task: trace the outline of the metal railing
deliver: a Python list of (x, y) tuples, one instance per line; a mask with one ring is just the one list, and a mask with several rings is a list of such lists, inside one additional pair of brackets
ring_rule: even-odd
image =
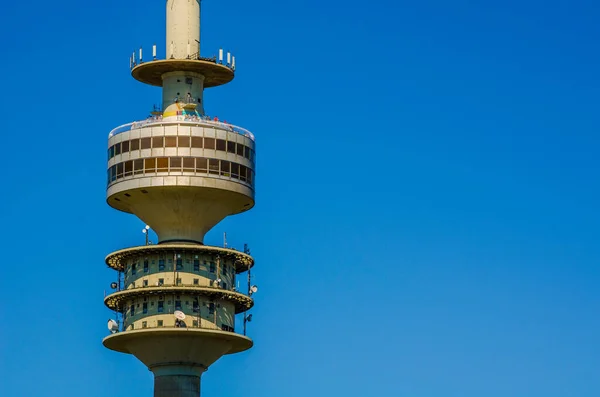
[(122, 133), (141, 128), (148, 125), (167, 125), (178, 124), (182, 122), (194, 124), (200, 126), (216, 127), (230, 131), (249, 138), (253, 141), (255, 141), (254, 134), (242, 127), (212, 119), (207, 116), (200, 116), (179, 115), (170, 117), (169, 120), (165, 120), (160, 116), (151, 117), (145, 120), (131, 122), (114, 128), (109, 134), (109, 138)]
[[(129, 284), (127, 287), (119, 289), (112, 293), (121, 292), (127, 292), (140, 289), (153, 288), (165, 288), (163, 287), (172, 288), (170, 287), (179, 288), (194, 288), (213, 289), (216, 291), (228, 292), (232, 292), (240, 294), (247, 297), (251, 297), (250, 290), (246, 293), (239, 290), (235, 286), (226, 288), (221, 287), (215, 279), (212, 283), (195, 284), (183, 283), (164, 283), (157, 282), (153, 284), (143, 285), (137, 285), (138, 279), (137, 279), (134, 285)], [(112, 294), (105, 294), (105, 298), (106, 297)]]
[[(131, 328), (132, 323), (125, 326), (125, 322), (121, 319), (115, 320), (117, 322), (119, 330), (117, 333), (139, 330), (150, 329), (203, 329), (215, 331), (221, 331), (239, 334), (239, 335), (243, 335), (236, 332), (234, 327), (229, 327), (226, 329), (219, 327), (205, 318), (199, 316), (194, 313), (194, 315), (186, 315), (186, 319), (182, 321), (179, 319), (179, 325), (162, 325), (138, 326), (134, 328)], [(137, 320), (134, 322), (137, 326), (141, 320)], [(155, 322), (159, 320), (151, 320)], [(152, 316), (147, 317), (151, 318)]]

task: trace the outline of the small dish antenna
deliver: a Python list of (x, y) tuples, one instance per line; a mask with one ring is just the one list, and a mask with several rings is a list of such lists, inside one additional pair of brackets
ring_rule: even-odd
[(112, 289), (117, 289), (118, 285), (116, 282), (112, 282), (110, 286), (111, 286)]
[(250, 293), (251, 295), (257, 292), (258, 292), (258, 287), (255, 285), (254, 285), (250, 287)]
[(186, 315), (181, 311), (178, 310), (174, 312), (174, 316), (179, 320), (184, 320), (186, 317)]
[(118, 323), (114, 320), (110, 319), (108, 322), (107, 327), (110, 332), (114, 334), (114, 333), (118, 332), (119, 328), (119, 327)]

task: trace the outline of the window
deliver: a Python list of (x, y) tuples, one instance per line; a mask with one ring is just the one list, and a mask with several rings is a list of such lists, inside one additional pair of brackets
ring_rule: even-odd
[(163, 313), (164, 311), (164, 301), (159, 301), (158, 303), (158, 307), (157, 309), (158, 313)]
[(208, 158), (196, 158), (196, 172), (206, 173), (208, 168), (207, 167)]
[(193, 264), (193, 270), (195, 271), (199, 271), (200, 269), (200, 263), (199, 259), (194, 259)]
[(160, 259), (159, 260), (159, 271), (164, 271), (165, 269), (165, 260), (166, 259), (162, 258)]
[(227, 152), (235, 154), (236, 152), (236, 143), (231, 141), (228, 141), (227, 144)]
[(191, 147), (194, 148), (203, 148), (203, 138), (201, 137), (192, 137), (191, 140)]
[(223, 275), (227, 275), (227, 266), (224, 262), (222, 268), (222, 273)]
[(194, 313), (198, 313), (199, 311), (199, 303), (198, 301), (194, 301), (193, 304), (193, 311)]
[(176, 284), (179, 285), (183, 284), (182, 283), (182, 279), (181, 278), (177, 278), (176, 280)]
[(164, 278), (159, 278), (158, 280), (158, 284), (159, 286), (163, 286), (164, 284)]
[(125, 141), (121, 143), (122, 147), (122, 153), (130, 152), (129, 151), (129, 147), (130, 143), (129, 141)]
[(240, 180), (245, 181), (246, 181), (246, 173), (247, 167), (240, 165)]
[(163, 148), (164, 141), (164, 137), (160, 136), (156, 137), (153, 137), (152, 140), (152, 147), (155, 148)]
[(138, 159), (134, 160), (134, 174), (142, 174), (144, 169), (144, 159)]
[(245, 146), (244, 149), (244, 157), (248, 159), (250, 159), (250, 153), (251, 149), (249, 147)]
[(210, 315), (214, 314), (215, 310), (215, 304), (211, 302), (210, 304), (209, 302), (209, 313)]
[(193, 320), (193, 327), (197, 327), (199, 326), (198, 324), (198, 320)]
[(180, 157), (171, 157), (170, 160), (170, 171), (179, 171), (179, 173), (182, 169), (182, 158)]
[(148, 312), (148, 305), (147, 303), (143, 303), (143, 311), (142, 309), (143, 314), (147, 314)]
[(144, 273), (148, 273), (149, 269), (149, 263), (148, 259), (145, 259), (143, 263), (143, 271)]
[(204, 141), (204, 148), (207, 149), (215, 149), (215, 139), (213, 138), (206, 138), (205, 136)]
[(195, 158), (191, 157), (187, 157), (183, 158), (183, 171), (186, 172), (194, 172), (195, 168)]
[(185, 136), (179, 136), (178, 139), (178, 147), (185, 148), (189, 148), (190, 146), (190, 137)]
[(220, 174), (224, 176), (230, 176), (230, 162), (228, 161), (221, 160), (221, 170)]
[(137, 271), (137, 263), (135, 263), (132, 265), (132, 269), (131, 273), (132, 275), (136, 275)]
[(168, 171), (168, 167), (169, 159), (168, 157), (160, 157), (156, 159), (156, 162), (157, 172), (164, 172)]
[(226, 290), (227, 290), (227, 283), (226, 282), (222, 282), (222, 288)]
[(147, 328), (147, 321), (143, 321), (142, 324), (142, 328)]
[(111, 146), (109, 150), (109, 158), (110, 158), (114, 157), (115, 147), (116, 146)]
[(219, 174), (219, 160), (217, 159), (209, 159), (209, 173), (212, 174)]
[(233, 178), (239, 179), (239, 171), (240, 165), (236, 163), (231, 163), (231, 173)]
[(197, 279), (193, 279), (193, 285), (199, 285), (199, 279), (195, 278)]
[(130, 316), (134, 316), (135, 314), (135, 305), (132, 304), (130, 307)]
[(129, 149), (132, 151), (141, 149), (140, 148), (140, 139), (132, 139), (134, 140), (130, 140), (130, 144), (131, 148)]
[(122, 163), (118, 163), (117, 166), (117, 178), (121, 178), (123, 175), (124, 168), (124, 164)]
[(183, 270), (183, 264), (182, 259), (178, 254), (178, 257), (176, 261), (176, 270), (180, 271)]
[(145, 137), (147, 138), (141, 138), (141, 149), (150, 149), (151, 147), (151, 138), (149, 137)]
[(144, 162), (144, 168), (146, 172), (155, 172), (156, 168), (156, 159), (152, 158), (147, 158), (143, 160)]
[(124, 176), (129, 176), (133, 175), (133, 161), (130, 160), (125, 162), (124, 172)]
[(166, 137), (165, 138), (165, 147), (177, 147), (177, 136), (168, 136)]
[(121, 143), (117, 143), (115, 146), (115, 155), (119, 155), (121, 152)]
[(238, 143), (236, 146), (236, 154), (240, 156), (243, 156), (244, 154), (244, 147), (243, 145)]
[(148, 280), (143, 280), (143, 286), (146, 287), (148, 286)]
[(211, 261), (210, 263), (210, 267), (209, 269), (210, 273), (215, 273), (216, 269), (215, 263)]
[(216, 142), (216, 149), (220, 151), (226, 151), (226, 141), (221, 139), (217, 139)]
[(160, 327), (164, 326), (163, 325), (163, 320), (158, 320), (157, 322), (157, 326)]
[(175, 303), (175, 310), (181, 310), (181, 302), (180, 300), (176, 300)]

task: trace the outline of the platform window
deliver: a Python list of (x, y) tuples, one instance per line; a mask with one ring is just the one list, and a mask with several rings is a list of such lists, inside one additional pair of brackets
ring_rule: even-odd
[(117, 178), (121, 178), (123, 177), (124, 165), (123, 163), (119, 163), (118, 165), (117, 163)]
[(163, 286), (164, 284), (164, 278), (159, 278), (158, 280), (158, 284), (159, 286)]
[(143, 308), (142, 310), (143, 314), (147, 314), (148, 312), (148, 305), (147, 303), (143, 303)]
[(135, 305), (132, 304), (130, 307), (130, 317), (133, 317), (135, 314)]
[(149, 269), (149, 261), (148, 259), (144, 259), (143, 266), (143, 271), (144, 273), (148, 273)]
[(203, 148), (203, 138), (201, 137), (192, 137), (191, 140), (191, 147), (194, 148)]
[(197, 327), (195, 328), (199, 327), (198, 322), (198, 320), (193, 320), (193, 327)]
[(130, 151), (140, 150), (140, 140), (139, 138), (137, 139), (130, 140)]
[(176, 280), (176, 284), (179, 285), (183, 284), (182, 283), (182, 279), (181, 278), (177, 278)]
[(198, 313), (199, 311), (199, 303), (198, 301), (194, 301), (193, 304), (193, 311), (194, 313)]
[(209, 159), (209, 173), (218, 175), (219, 173), (219, 160), (215, 159)]
[(209, 269), (210, 273), (215, 273), (216, 269), (216, 267), (215, 263), (211, 261), (210, 264), (210, 265)]
[(121, 143), (118, 143), (114, 145), (115, 149), (115, 155), (117, 155), (121, 154)]
[(159, 300), (157, 309), (158, 313), (163, 313), (164, 311), (164, 301), (160, 301)]
[(159, 271), (164, 271), (165, 269), (165, 260), (164, 258), (160, 258), (159, 261), (159, 265), (158, 263), (159, 269)]
[(113, 157), (114, 157), (115, 150), (115, 146), (114, 145), (109, 148), (109, 159)]
[(160, 327), (164, 326), (163, 325), (163, 320), (158, 320), (157, 322), (157, 326)]
[(143, 280), (143, 287), (147, 287), (148, 285), (148, 280)]
[(135, 159), (134, 162), (133, 169), (134, 167), (134, 174), (142, 174), (144, 171), (144, 159)]
[(199, 279), (195, 278), (194, 280), (193, 278), (193, 285), (198, 286), (199, 284)]
[(223, 275), (227, 275), (227, 265), (225, 264), (223, 264), (222, 269), (222, 273)]
[(194, 172), (195, 170), (195, 158), (191, 157), (187, 157), (183, 158), (183, 171), (186, 172)]
[(131, 272), (132, 276), (135, 275), (136, 275), (137, 271), (137, 263), (135, 263), (132, 265)]
[(152, 148), (163, 148), (164, 146), (164, 137), (160, 136), (156, 137), (153, 137), (152, 140)]
[(147, 328), (147, 321), (143, 321), (142, 324), (142, 328)]
[(228, 177), (230, 176), (230, 162), (228, 161), (221, 160), (221, 166), (220, 175)]
[(213, 138), (209, 138), (205, 137), (204, 140), (204, 148), (207, 149), (215, 149), (215, 139)]
[(238, 143), (236, 145), (236, 154), (240, 156), (243, 156), (244, 154), (244, 146), (242, 144)]
[(253, 185), (254, 177), (254, 172), (250, 169), (248, 169), (247, 172), (247, 180), (250, 185)]
[(190, 137), (184, 136), (179, 136), (178, 139), (178, 147), (183, 148), (189, 148), (190, 146)]
[(171, 157), (170, 160), (170, 171), (179, 172), (183, 171), (182, 170), (182, 158), (180, 157)]
[(147, 138), (141, 138), (141, 149), (150, 149), (151, 147), (151, 138), (149, 137), (145, 137)]
[(165, 147), (177, 147), (177, 136), (168, 136), (166, 137), (165, 138)]
[(129, 176), (133, 175), (133, 161), (131, 160), (125, 162), (124, 172), (124, 176)]
[(240, 165), (240, 180), (245, 181), (248, 179), (246, 177), (247, 173), (247, 167)]
[(207, 167), (208, 159), (206, 158), (196, 158), (196, 172), (202, 173), (206, 173), (208, 168)]
[(209, 313), (210, 315), (214, 314), (215, 310), (215, 304), (211, 302), (210, 304), (209, 302)]
[(157, 167), (157, 172), (167, 172), (168, 170), (168, 166), (169, 158), (167, 157), (160, 157), (156, 159)]
[(175, 310), (181, 310), (182, 306), (181, 307), (181, 302), (180, 300), (176, 300), (175, 303)]
[(231, 176), (234, 178), (239, 179), (239, 175), (240, 165), (236, 163), (231, 163)]
[(122, 153), (126, 153), (129, 152), (130, 142), (128, 141), (123, 141), (121, 144), (121, 149)]
[(236, 152), (236, 143), (231, 141), (228, 141), (227, 144), (227, 152), (235, 154)]
[(216, 142), (216, 150), (222, 151), (226, 151), (226, 141), (221, 139), (217, 139)]
[(248, 159), (250, 159), (250, 153), (251, 149), (249, 147), (245, 146), (244, 149), (244, 157)]

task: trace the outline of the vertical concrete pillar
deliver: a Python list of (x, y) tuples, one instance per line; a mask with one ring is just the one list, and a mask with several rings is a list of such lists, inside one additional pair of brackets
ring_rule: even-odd
[(150, 369), (154, 374), (155, 378), (154, 383), (154, 397), (200, 397), (200, 385), (201, 375), (205, 370), (204, 366), (192, 365), (176, 365), (166, 364), (164, 365), (154, 366)]

